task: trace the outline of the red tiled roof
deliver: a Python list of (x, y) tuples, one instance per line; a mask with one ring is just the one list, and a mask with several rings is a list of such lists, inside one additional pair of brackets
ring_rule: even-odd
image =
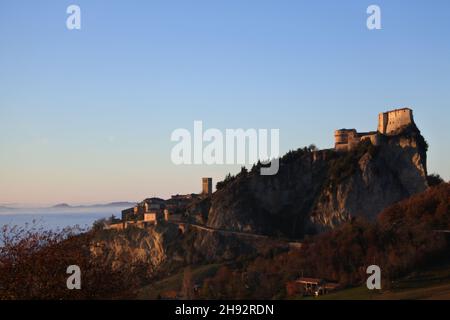
[(323, 281), (322, 279), (314, 278), (307, 278), (303, 277), (305, 278), (301, 278), (297, 280), (297, 282), (304, 283), (319, 283)]

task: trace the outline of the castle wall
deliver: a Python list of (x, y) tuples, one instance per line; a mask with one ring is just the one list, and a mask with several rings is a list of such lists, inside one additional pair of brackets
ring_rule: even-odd
[(119, 230), (119, 231), (124, 229), (125, 228), (125, 224), (122, 222), (118, 223), (117, 223), (106, 226), (105, 229), (110, 230)]
[(335, 131), (335, 151), (348, 151), (353, 149), (357, 147), (361, 141), (366, 140), (370, 140), (373, 145), (379, 145), (379, 137), (378, 132), (371, 132), (359, 133), (354, 129), (343, 129)]
[(372, 132), (365, 134), (361, 134), (360, 140), (361, 142), (366, 140), (370, 140), (371, 144), (375, 146), (379, 145), (380, 140), (379, 133), (377, 132)]
[(388, 114), (386, 113), (380, 113), (379, 115), (378, 128), (378, 132), (385, 134), (387, 126), (388, 118)]
[(349, 150), (348, 145), (349, 144), (336, 144), (335, 146), (335, 150), (339, 152), (344, 152)]
[(144, 216), (144, 221), (147, 222), (156, 222), (157, 220), (157, 213), (155, 212), (151, 212), (153, 213), (145, 213)]
[(414, 123), (412, 110), (408, 108), (402, 108), (404, 109), (399, 109), (380, 114), (379, 117), (378, 131), (383, 134), (387, 134), (387, 135), (391, 134), (399, 129)]
[(356, 129), (343, 129), (339, 130), (335, 130), (335, 149), (338, 151), (348, 151), (349, 149), (349, 142), (356, 133)]
[(373, 145), (379, 145), (381, 137), (379, 133), (387, 135), (396, 133), (400, 129), (414, 123), (412, 110), (408, 108), (403, 108), (379, 114), (378, 131), (358, 133), (355, 129), (341, 129), (335, 131), (335, 150), (344, 152), (354, 149), (361, 142), (365, 140), (370, 140)]
[(360, 134), (358, 134), (356, 130), (355, 131), (350, 133), (349, 135), (348, 144), (348, 149), (351, 150), (357, 147), (361, 140), (361, 138)]

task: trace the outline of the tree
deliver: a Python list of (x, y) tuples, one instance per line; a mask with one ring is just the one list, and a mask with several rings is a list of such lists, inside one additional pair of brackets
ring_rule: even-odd
[(192, 300), (194, 297), (193, 283), (192, 276), (192, 271), (190, 266), (189, 266), (184, 269), (183, 281), (182, 286), (182, 298), (186, 300)]
[(440, 184), (445, 182), (439, 174), (432, 174), (427, 176), (427, 181), (430, 187), (439, 185)]
[(248, 173), (248, 171), (246, 167), (244, 165), (243, 167), (242, 165), (241, 170), (239, 174), (240, 176), (244, 176), (245, 177)]
[(314, 151), (318, 151), (318, 148), (315, 146), (317, 145), (311, 144), (308, 148), (309, 151), (313, 152)]

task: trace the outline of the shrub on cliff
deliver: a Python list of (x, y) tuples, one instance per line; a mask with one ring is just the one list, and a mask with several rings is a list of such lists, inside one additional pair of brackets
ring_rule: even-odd
[(432, 174), (427, 176), (427, 181), (430, 187), (439, 185), (440, 184), (445, 182), (439, 174)]
[(358, 163), (361, 158), (367, 153), (374, 157), (378, 151), (378, 147), (375, 146), (368, 140), (362, 142), (354, 149), (348, 152), (342, 153), (335, 153), (333, 158), (330, 163), (328, 174), (328, 183), (331, 187), (335, 187), (353, 175), (359, 167)]

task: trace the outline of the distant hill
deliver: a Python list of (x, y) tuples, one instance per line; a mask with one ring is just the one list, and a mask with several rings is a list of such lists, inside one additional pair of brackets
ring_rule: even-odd
[(119, 207), (129, 206), (131, 207), (135, 205), (137, 203), (133, 202), (110, 202), (112, 203), (102, 204), (97, 204), (92, 206), (95, 207), (108, 207), (112, 206)]
[(62, 204), (58, 204), (51, 207), (53, 208), (70, 208), (71, 206), (65, 203), (60, 203)]
[(127, 207), (127, 206), (131, 207), (135, 205), (135, 203), (133, 202), (110, 202), (112, 203), (100, 204), (84, 205), (72, 206), (66, 203), (63, 203), (52, 206), (51, 208), (66, 208), (64, 209), (71, 208), (75, 209), (84, 208), (94, 208), (113, 207)]
[(114, 202), (103, 204), (81, 205), (72, 205), (65, 203), (60, 203), (52, 206), (42, 207), (36, 207), (20, 205), (21, 206), (17, 205), (17, 207), (9, 206), (0, 206), (0, 213), (5, 214), (35, 213), (46, 213), (65, 212), (69, 213), (82, 212), (101, 212), (106, 211), (117, 212), (117, 213), (126, 208), (134, 207), (135, 203), (133, 202), (120, 201), (122, 202)]
[(10, 207), (4, 206), (0, 206), (0, 212), (7, 211), (11, 211), (16, 209)]

